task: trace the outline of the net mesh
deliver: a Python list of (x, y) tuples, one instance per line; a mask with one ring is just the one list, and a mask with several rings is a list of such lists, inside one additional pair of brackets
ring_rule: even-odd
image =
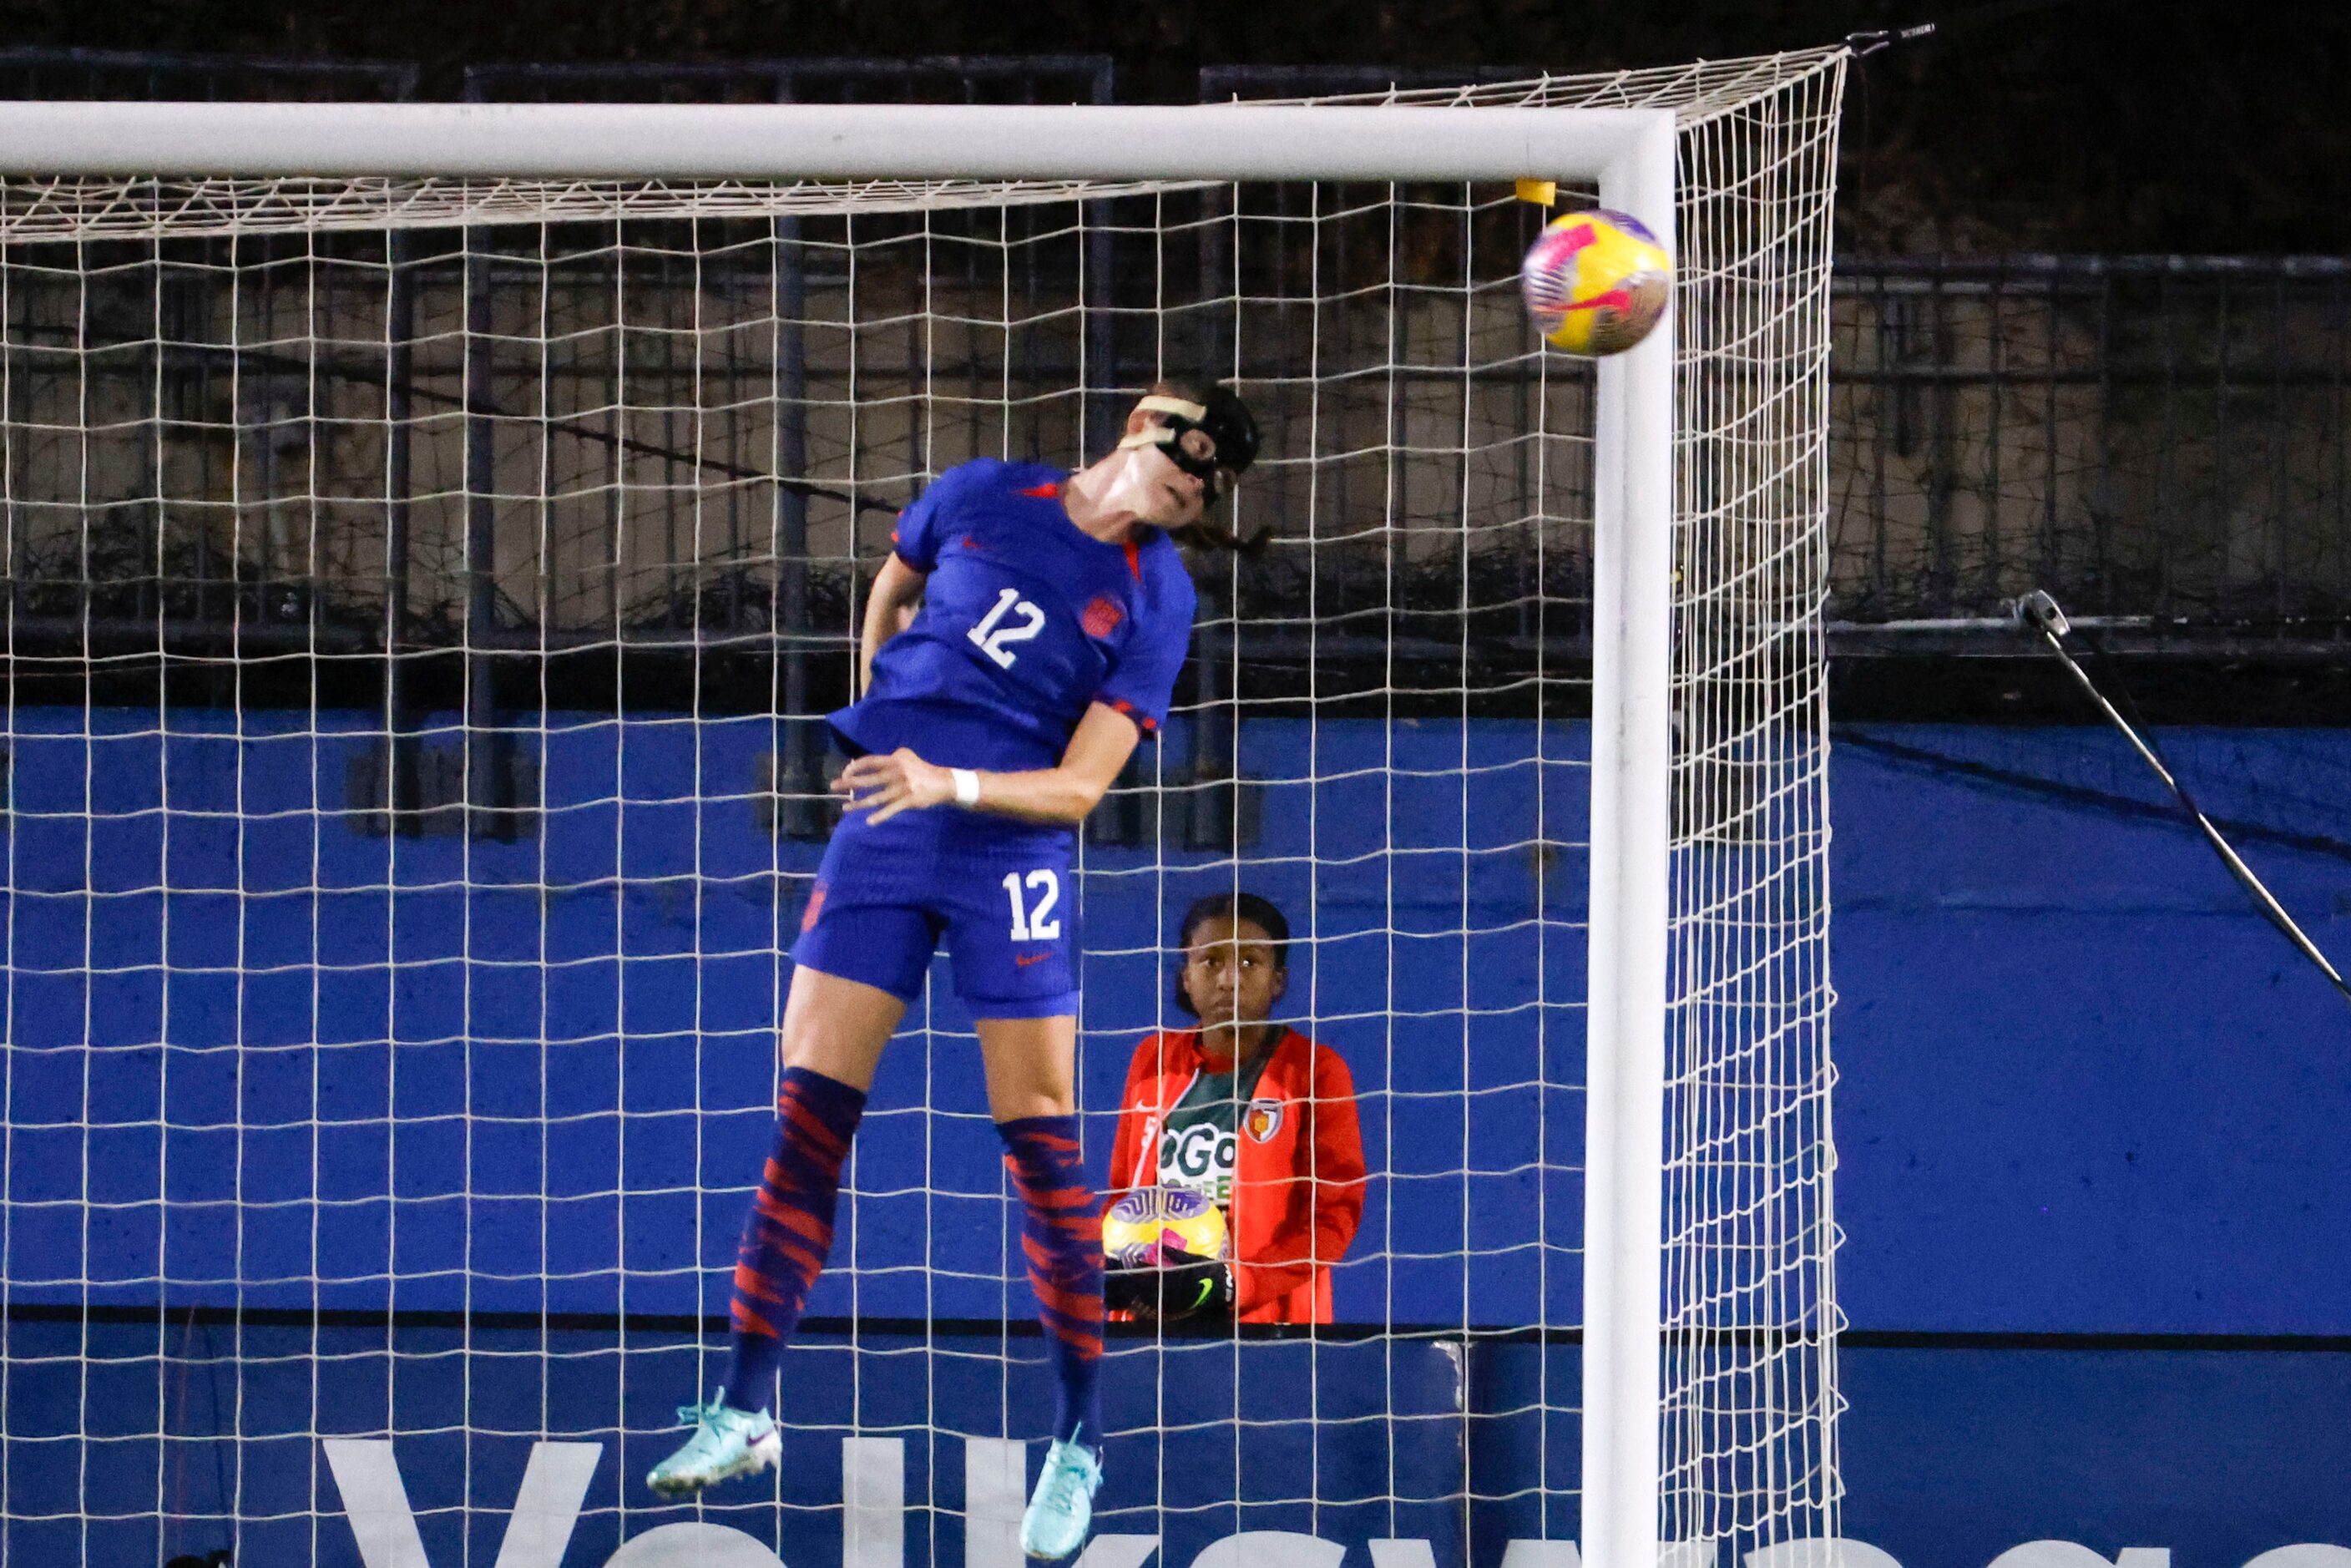
[[(353, 1562), (389, 1465), (430, 1562), (496, 1558), (519, 1490), (559, 1499), (580, 1461), (569, 1563), (677, 1521), (636, 1480), (675, 1439), (668, 1414), (715, 1379), (734, 1235), (768, 1131), (788, 948), (830, 823), (819, 716), (845, 693), (852, 627), (897, 506), (969, 455), (1080, 463), (1157, 373), (1207, 364), (1238, 382), (1266, 434), (1232, 522), (1274, 530), (1262, 554), (1197, 561), (1202, 612), (1176, 716), (1090, 823), (1082, 851), (1081, 1102), (1098, 1178), (1135, 1042), (1186, 1020), (1171, 1004), (1173, 925), (1194, 897), (1242, 887), (1274, 899), (1296, 933), (1280, 1015), (1346, 1060), (1370, 1181), (1332, 1274), (1336, 1322), (1316, 1333), (1127, 1331), (1112, 1343), (1105, 1531), (1155, 1536), (1171, 1563), (1246, 1530), (1429, 1542), (1438, 1562), (1490, 1562), (1504, 1542), (1575, 1533), (1591, 527), (1591, 373), (1541, 350), (1516, 303), (1515, 266), (1543, 215), (1501, 186), (705, 187), (141, 181), (0, 185), (0, 496), (6, 507), (5, 1393), (0, 1393), (0, 1531), (26, 1559), (95, 1563), (233, 1548), (238, 1561)], [(1667, 1446), (1667, 1536), (1752, 1543), (1834, 1532), (1820, 610), (1829, 175), (1841, 54), (1379, 98), (1447, 112), (1509, 103), (1674, 105), (1684, 123)], [(1002, 1563), (1046, 1385), (967, 1020), (940, 970), (883, 1068), (810, 1329), (786, 1359), (787, 1467), (702, 1509), (795, 1562)]]
[(1836, 1501), (1833, 1167), (1828, 1039), (1827, 716), (1822, 612), (1830, 577), (1826, 538), (1830, 242), (1841, 65), (1686, 131), (1680, 147), (1676, 632), (1673, 941), (1667, 1075), (1665, 1505), (1667, 1539), (1741, 1538), (1793, 1517), (1813, 1536), (1833, 1537)]

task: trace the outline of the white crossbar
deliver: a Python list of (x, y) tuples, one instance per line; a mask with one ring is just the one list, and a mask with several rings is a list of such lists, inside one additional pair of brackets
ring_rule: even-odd
[(1323, 108), (1287, 106), (1069, 106), (139, 103), (0, 102), (0, 173), (65, 176), (160, 175), (648, 179), (1426, 180), (1546, 178), (1595, 181), (1651, 127), (1673, 122), (1670, 110)]

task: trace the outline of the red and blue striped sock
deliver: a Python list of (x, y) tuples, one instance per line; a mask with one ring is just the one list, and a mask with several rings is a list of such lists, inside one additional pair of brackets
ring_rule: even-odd
[(831, 1242), (841, 1171), (866, 1103), (865, 1092), (806, 1069), (789, 1068), (782, 1075), (778, 1103), (778, 1124), (776, 1150), (767, 1163), (741, 1237), (732, 1299), (732, 1366), (722, 1391), (726, 1404), (750, 1412), (768, 1408), (784, 1345), (791, 1336)]
[(1030, 1281), (1038, 1298), (1047, 1354), (1059, 1384), (1053, 1437), (1067, 1441), (1082, 1433), (1086, 1446), (1099, 1449), (1103, 1440), (1096, 1378), (1103, 1346), (1102, 1265), (1100, 1213), (1086, 1182), (1080, 1155), (1078, 1119), (1074, 1114), (1023, 1118), (997, 1124), (1007, 1148), (1006, 1164), (1024, 1205), (1023, 1243)]

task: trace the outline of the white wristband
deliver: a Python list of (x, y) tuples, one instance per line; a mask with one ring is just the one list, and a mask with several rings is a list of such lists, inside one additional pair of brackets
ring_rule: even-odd
[(980, 800), (980, 780), (977, 770), (956, 768), (950, 769), (956, 803), (966, 808), (977, 806)]

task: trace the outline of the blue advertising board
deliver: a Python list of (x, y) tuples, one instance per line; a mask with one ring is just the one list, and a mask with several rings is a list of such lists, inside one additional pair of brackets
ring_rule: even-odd
[[(540, 830), (515, 843), (368, 837), (343, 817), (343, 769), (364, 750), (372, 715), (174, 714), (18, 710), (9, 739), (5, 1495), (10, 1561), (150, 1561), (235, 1513), (251, 1561), (359, 1562), (323, 1440), (391, 1440), (433, 1563), (492, 1559), (538, 1441), (601, 1445), (564, 1564), (598, 1564), (666, 1515), (639, 1511), (627, 1479), (708, 1370), (693, 1323), (720, 1311), (744, 1184), (768, 1138), (772, 1022), (816, 846), (774, 840), (754, 809), (772, 720), (558, 720), (546, 735)], [(2342, 1004), (2250, 910), (2197, 840), (2174, 823), (1915, 766), (1856, 745), (1837, 752), (1834, 786), (1840, 1292), (1857, 1332), (1844, 1355), (1845, 1533), (1913, 1568), (1976, 1568), (2032, 1540), (2172, 1551), (2180, 1568), (2232, 1568), (2273, 1547), (2351, 1541), (2344, 1408), (2351, 1406), (2351, 1166), (2337, 1153), (2351, 1109)], [(1173, 1378), (1123, 1346), (1126, 1387), (1192, 1403), (1123, 1410), (1111, 1505), (1178, 1568), (1237, 1532), (1429, 1542), (1437, 1565), (1498, 1563), (1510, 1542), (1573, 1540), (1573, 1346), (1457, 1332), (1575, 1320), (1574, 1064), (1556, 1053), (1580, 1036), (1582, 861), (1525, 852), (1524, 823), (1571, 847), (1583, 834), (1578, 728), (1334, 720), (1249, 726), (1240, 762), (1273, 788), (1244, 875), (1311, 932), (1290, 998), (1355, 1071), (1374, 1180), (1364, 1231), (1335, 1280), (1342, 1326), (1457, 1324), (1444, 1334), (1179, 1348)], [(955, 1330), (1026, 1314), (972, 1054), (950, 1002), (886, 1062), (859, 1157), (870, 1176), (814, 1312), (940, 1328), (803, 1351), (812, 1411), (790, 1498), (720, 1511), (799, 1568), (841, 1553), (840, 1442), (903, 1440), (908, 1563), (961, 1557), (958, 1433), (1001, 1443), (1035, 1428), (1003, 1364), (1034, 1359), (1034, 1341)], [(1214, 853), (1090, 850), (1084, 1092), (1098, 1168), (1128, 1050), (1163, 1013), (1173, 912), (1235, 873)], [(2324, 850), (2265, 843), (2247, 852), (2323, 945), (2343, 952), (2351, 870)], [(2234, 734), (2225, 747), (2257, 779), (2267, 743), (2302, 768), (2327, 736)], [(2060, 730), (2001, 734), (2001, 755), (2105, 743)], [(1876, 732), (1964, 758), (1981, 734), (1917, 728)], [(1399, 876), (1374, 852), (1399, 846), (1443, 862), (1444, 877)], [(1499, 1017), (1478, 1005), (1502, 993), (1544, 1000)]]

